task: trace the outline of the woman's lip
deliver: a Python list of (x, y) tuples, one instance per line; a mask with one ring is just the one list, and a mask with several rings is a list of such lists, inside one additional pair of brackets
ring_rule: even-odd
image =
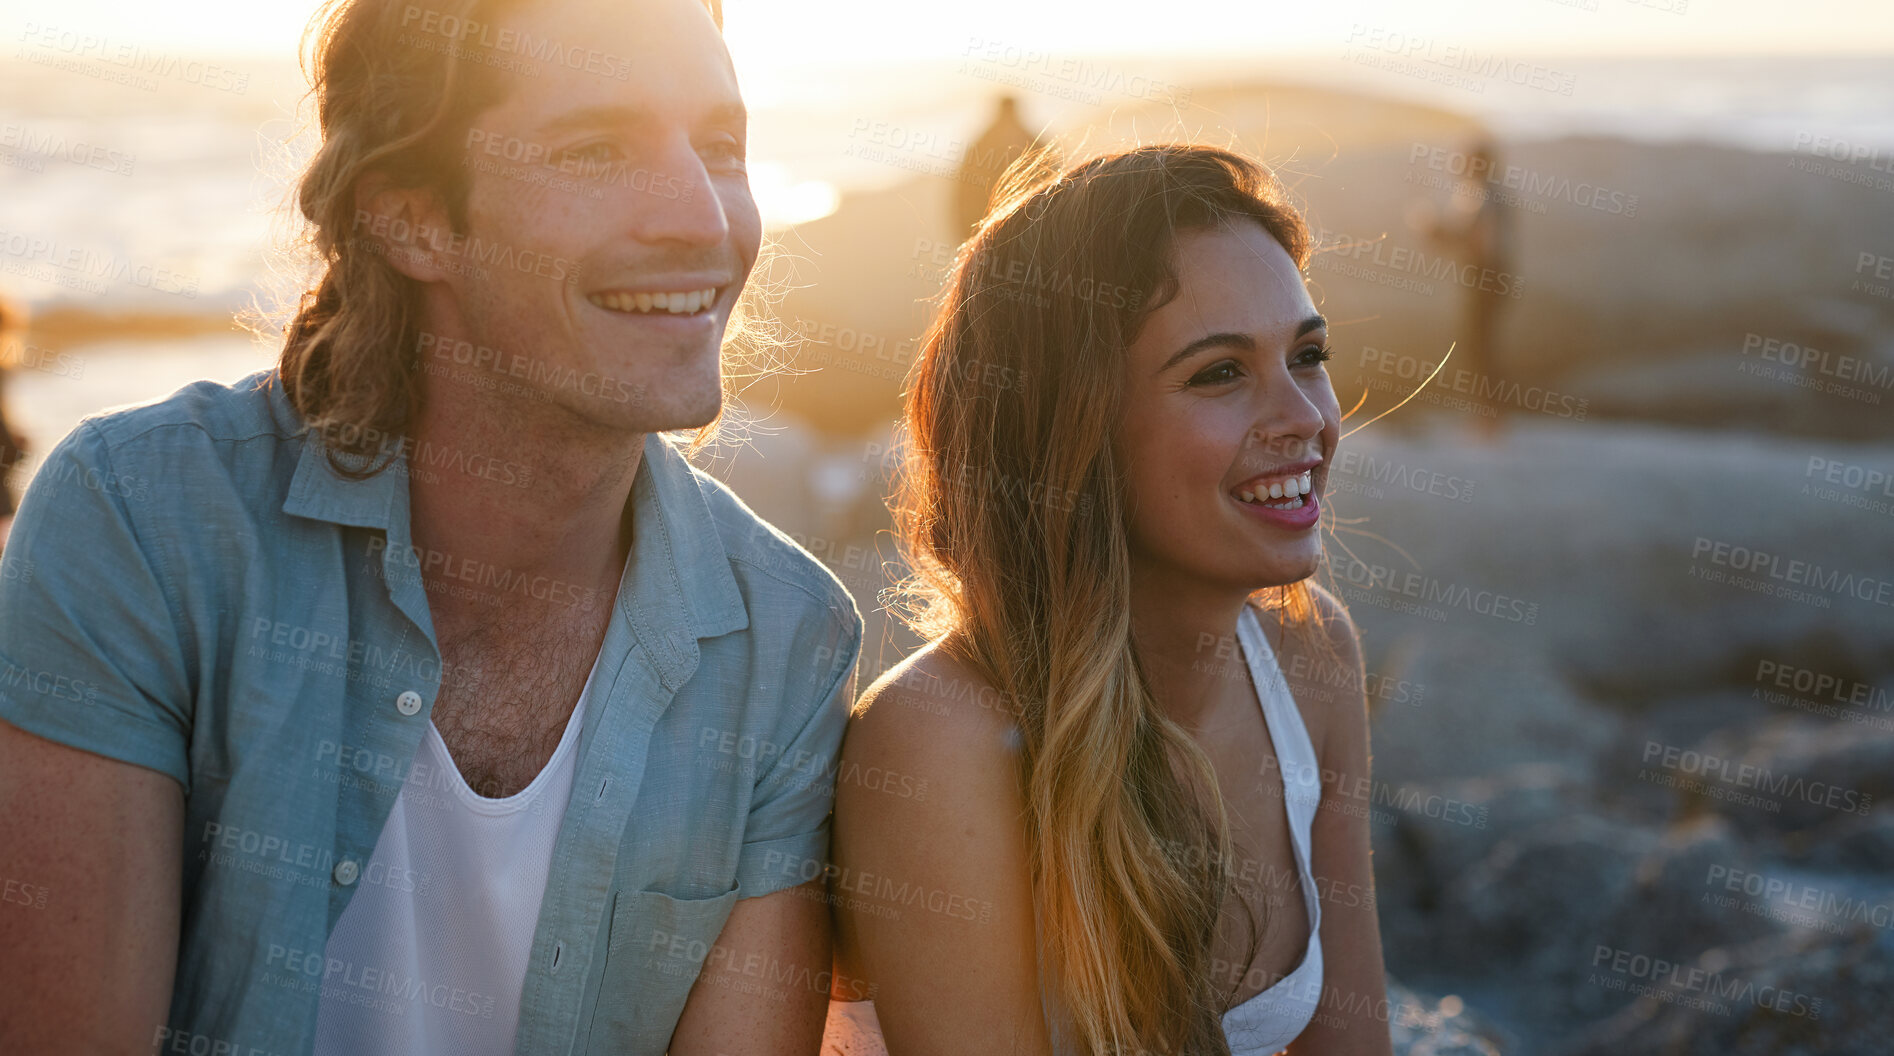
[(1232, 500), (1247, 513), (1276, 526), (1299, 530), (1311, 527), (1319, 522), (1321, 511), (1317, 490), (1313, 490), (1302, 497), (1304, 501), (1301, 507), (1291, 510), (1274, 509), (1255, 503), (1246, 503), (1233, 495)]
[[(1322, 459), (1316, 458), (1282, 466), (1257, 475), (1240, 482), (1229, 491), (1234, 495), (1248, 486), (1259, 482), (1311, 473), (1324, 463)], [(1252, 487), (1252, 491), (1260, 490)]]
[[(1252, 485), (1264, 480), (1281, 478), (1259, 477), (1231, 489), (1228, 493), (1233, 499), (1243, 502), (1242, 493), (1246, 489), (1246, 485)], [(1267, 487), (1247, 487), (1257, 499), (1265, 501), (1280, 501), (1292, 496), (1269, 497)], [(1318, 490), (1321, 482), (1317, 478), (1313, 469), (1304, 471), (1309, 476), (1310, 482), (1307, 491), (1299, 493), (1303, 498)]]

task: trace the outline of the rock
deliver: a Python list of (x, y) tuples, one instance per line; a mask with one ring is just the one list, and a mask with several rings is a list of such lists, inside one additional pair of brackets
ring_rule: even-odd
[(1673, 1056), (1885, 1056), (1894, 1035), (1894, 930), (1862, 922), (1849, 928), (1843, 941), (1819, 932), (1788, 930), (1739, 945), (1708, 950), (1684, 967), (1651, 978), (1633, 979), (1651, 989), (1618, 1013), (1551, 1050), (1550, 1056), (1618, 1056), (1627, 1052)]
[[(1574, 951), (1589, 978), (1601, 958), (1622, 949), (1681, 963), (1710, 946), (1747, 942), (1780, 930), (1765, 914), (1746, 912), (1730, 903), (1745, 900), (1731, 897), (1730, 877), (1741, 879), (1767, 868), (1758, 863), (1755, 853), (1741, 843), (1737, 831), (1722, 818), (1703, 815), (1661, 830), (1662, 840), (1635, 864), (1629, 882), (1617, 902), (1591, 930), (1589, 945)], [(1572, 1007), (1590, 1019), (1616, 1010), (1623, 1005), (1623, 994), (1592, 986), (1578, 986), (1575, 971)]]
[(1436, 923), (1440, 958), (1470, 971), (1504, 971), (1535, 982), (1548, 1015), (1585, 1011), (1573, 1005), (1603, 924), (1633, 892), (1637, 864), (1661, 845), (1661, 837), (1651, 831), (1577, 809), (1569, 816), (1498, 841), (1487, 857), (1447, 886)]
[(1745, 832), (1793, 838), (1839, 821), (1867, 816), (1894, 795), (1894, 735), (1856, 724), (1810, 719), (1781, 718), (1757, 730), (1723, 730), (1704, 739), (1698, 746), (1701, 761), (1693, 765), (1683, 756), (1675, 768), (1679, 777), (1693, 780), (1692, 794), (1702, 797), (1709, 808), (1724, 815)]
[(1496, 777), (1392, 787), (1376, 810), (1377, 892), (1384, 914), (1403, 907), (1430, 912), (1437, 908), (1446, 887), (1488, 855), (1497, 840), (1560, 818), (1588, 796), (1581, 775), (1571, 768), (1555, 764), (1525, 764)]
[(1894, 876), (1894, 807), (1882, 807), (1865, 816), (1839, 818), (1822, 827), (1809, 839), (1792, 841), (1789, 848), (1793, 861), (1802, 866), (1835, 871), (1862, 871), (1881, 876)]
[(1497, 1056), (1512, 1049), (1512, 1040), (1504, 1030), (1486, 1020), (1471, 1009), (1457, 996), (1450, 994), (1437, 1000), (1406, 987), (1390, 976), (1388, 982), (1388, 998), (1390, 1009), (1390, 1029), (1394, 1056)]

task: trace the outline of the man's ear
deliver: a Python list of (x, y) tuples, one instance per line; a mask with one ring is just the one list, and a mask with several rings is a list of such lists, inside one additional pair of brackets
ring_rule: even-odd
[(453, 271), (454, 248), (461, 243), (454, 238), (444, 202), (431, 187), (402, 187), (383, 172), (374, 169), (357, 180), (354, 198), (355, 209), (349, 238), (369, 251), (382, 256), (399, 272), (419, 282), (444, 281)]

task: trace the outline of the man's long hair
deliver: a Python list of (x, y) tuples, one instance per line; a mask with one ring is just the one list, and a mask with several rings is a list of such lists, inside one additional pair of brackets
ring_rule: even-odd
[[(469, 169), (459, 164), (463, 140), (475, 117), (504, 99), (510, 74), (483, 61), (489, 48), (481, 41), (428, 32), (411, 25), (414, 5), (406, 0), (327, 0), (305, 33), (306, 72), (316, 104), (321, 143), (297, 182), (297, 205), (306, 224), (301, 240), (321, 271), (312, 288), (302, 291), (286, 328), (278, 370), (285, 392), (307, 424), (323, 437), (337, 471), (356, 477), (371, 474), (334, 461), (335, 452), (375, 456), (401, 435), (419, 408), (420, 285), (390, 264), (387, 247), (359, 221), (356, 186), (366, 174), (379, 171), (403, 187), (429, 187), (440, 193), (455, 232), (465, 232)], [(430, 0), (426, 11), (442, 25), (487, 24), (523, 5), (523, 0)], [(722, 27), (721, 0), (703, 0), (717, 22)], [(699, 444), (716, 434), (715, 420), (697, 431)]]
[[(894, 504), (898, 537), (912, 570), (903, 613), (926, 638), (953, 632), (1017, 717), (1035, 910), (1042, 934), (1043, 993), (1060, 1005), (1080, 1052), (1227, 1055), (1220, 1014), (1233, 994), (1212, 971), (1211, 950), (1220, 910), (1231, 891), (1232, 846), (1212, 764), (1189, 734), (1156, 707), (1132, 640), (1125, 496), (1111, 444), (1126, 351), (1150, 313), (1178, 292), (1170, 256), (1179, 231), (1258, 223), (1304, 268), (1311, 252), (1310, 232), (1269, 170), (1246, 157), (1205, 146), (1150, 146), (1098, 158), (1048, 176), (1034, 176), (1032, 158), (1022, 159), (991, 213), (963, 248), (912, 374), (906, 396), (900, 489)], [(1305, 580), (1256, 599), (1300, 628), (1319, 615), (1314, 585)]]

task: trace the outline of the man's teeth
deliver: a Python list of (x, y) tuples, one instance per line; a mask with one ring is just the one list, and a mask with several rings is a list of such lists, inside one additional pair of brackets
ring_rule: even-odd
[(672, 314), (692, 314), (715, 303), (718, 291), (715, 287), (695, 291), (650, 293), (612, 292), (588, 294), (587, 299), (594, 305), (608, 310), (630, 313), (643, 313), (662, 312)]
[[(1239, 490), (1239, 497), (1246, 503), (1261, 503), (1276, 508), (1294, 509), (1301, 506), (1300, 497), (1308, 494), (1312, 489), (1312, 471), (1306, 471), (1298, 476), (1272, 482), (1265, 490), (1245, 488)], [(1270, 504), (1269, 499), (1289, 500)]]

